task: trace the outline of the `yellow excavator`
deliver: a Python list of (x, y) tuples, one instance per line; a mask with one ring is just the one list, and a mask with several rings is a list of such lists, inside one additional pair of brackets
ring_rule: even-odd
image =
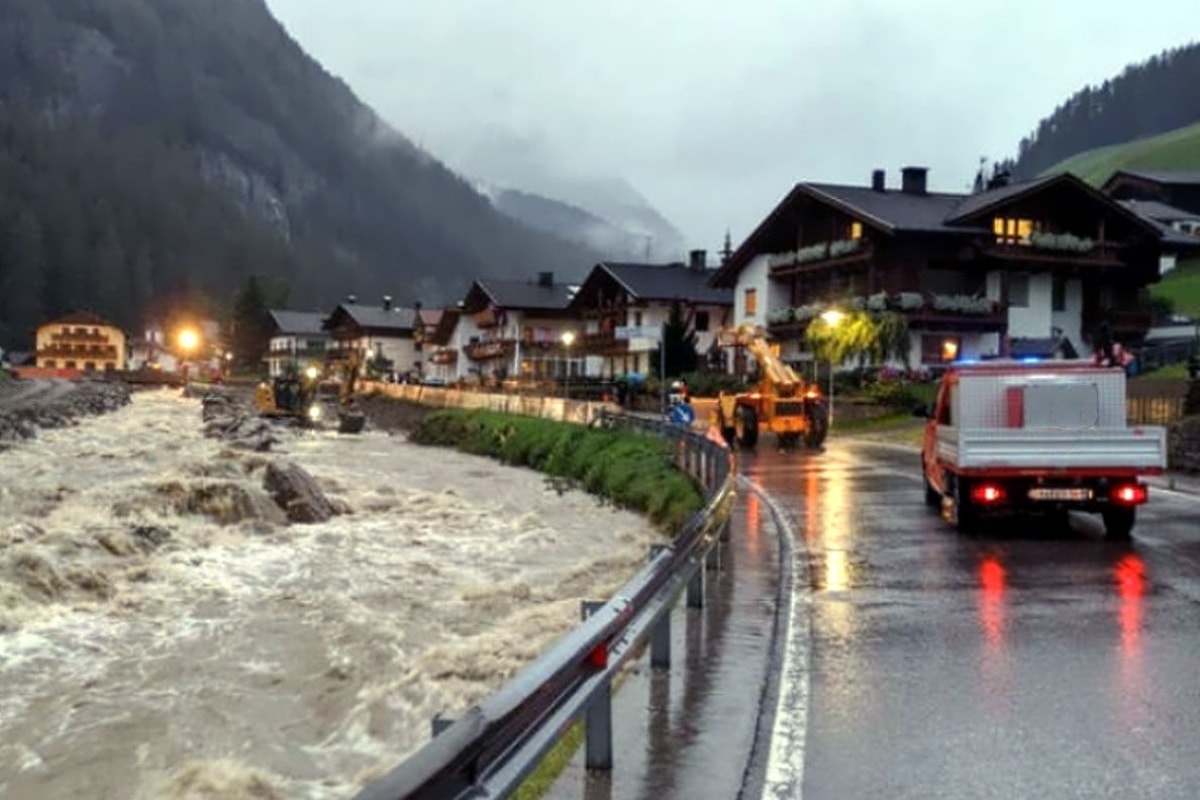
[[(316, 367), (310, 366), (302, 372), (295, 368), (290, 368), (271, 382), (260, 384), (255, 393), (255, 404), (261, 416), (273, 418), (294, 418), (307, 427), (318, 427), (323, 416), (319, 394), (320, 372)], [(343, 376), (338, 395), (338, 433), (360, 433), (365, 424), (365, 415), (357, 406), (354, 395), (359, 371), (359, 359), (355, 353), (343, 368)]]
[(291, 418), (299, 420), (301, 424), (310, 427), (317, 426), (322, 416), (318, 395), (319, 373), (315, 367), (309, 367), (302, 372), (294, 366), (287, 369), (269, 383), (263, 382), (256, 389), (254, 401), (261, 416), (272, 418)]
[[(829, 421), (829, 407), (816, 384), (806, 384), (791, 367), (781, 360), (769, 342), (764, 329), (743, 324), (736, 328), (722, 329), (718, 334), (718, 346), (744, 348), (758, 364), (759, 380), (750, 390), (721, 398), (717, 407), (718, 425), (732, 435), (738, 446), (752, 450), (757, 444), (760, 431), (770, 431), (776, 435), (781, 449), (790, 449), (801, 443), (810, 448), (819, 448), (827, 437)], [(732, 419), (728, 419), (728, 407), (732, 406)]]

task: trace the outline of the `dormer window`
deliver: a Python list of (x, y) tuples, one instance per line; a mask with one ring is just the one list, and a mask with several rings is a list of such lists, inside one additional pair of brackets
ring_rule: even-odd
[(993, 221), (993, 231), (997, 238), (997, 242), (1001, 244), (1028, 245), (1035, 228), (1033, 221), (1028, 219), (1004, 217), (995, 217)]

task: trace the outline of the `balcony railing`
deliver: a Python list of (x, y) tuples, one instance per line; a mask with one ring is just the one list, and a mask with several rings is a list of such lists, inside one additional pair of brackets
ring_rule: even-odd
[(447, 365), (456, 363), (458, 359), (458, 350), (453, 348), (446, 348), (434, 351), (430, 356), (431, 363), (442, 365)]
[(113, 360), (118, 359), (118, 349), (114, 346), (84, 345), (53, 345), (38, 350), (36, 356), (40, 358), (78, 360), (92, 359)]
[(68, 330), (69, 331), (50, 334), (50, 338), (53, 342), (60, 343), (98, 343), (102, 344), (110, 342), (110, 336), (98, 332), (94, 333), (83, 331), (76, 332)]
[(1068, 237), (1064, 239), (1069, 245), (1056, 245), (1051, 242), (1059, 240), (1047, 239), (1040, 242), (1021, 243), (1010, 241), (994, 241), (982, 249), (990, 257), (1006, 260), (1029, 261), (1051, 264), (1056, 263), (1121, 264), (1120, 252), (1123, 248), (1122, 244), (1109, 242), (1101, 243), (1075, 237)]
[(478, 342), (467, 344), (463, 349), (464, 354), (471, 360), (480, 361), (510, 357), (514, 351), (516, 343), (512, 340), (492, 340), (490, 341)]
[(844, 239), (805, 246), (793, 251), (768, 255), (767, 261), (770, 274), (774, 277), (782, 277), (798, 273), (819, 270), (823, 270), (850, 262), (870, 260), (874, 254), (873, 246), (864, 239)]

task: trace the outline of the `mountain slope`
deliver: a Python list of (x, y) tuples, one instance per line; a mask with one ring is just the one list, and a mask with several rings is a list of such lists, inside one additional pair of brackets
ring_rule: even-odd
[(1123, 169), (1166, 170), (1200, 170), (1200, 122), (1159, 135), (1120, 144), (1084, 151), (1053, 165), (1046, 172), (1069, 171), (1097, 186), (1102, 185), (1114, 172)]
[(518, 223), (497, 211), (467, 183), (388, 126), (299, 48), (258, 0), (4, 0), (0, 16), (0, 341), (28, 340), (31, 323), (82, 305), (133, 328), (147, 309), (179, 296), (226, 297), (250, 271), (289, 281), (296, 304), (322, 304), (350, 291), (366, 297), (389, 293), (400, 302), (449, 300), (475, 276), (526, 277), (537, 271), (575, 267), (581, 276), (598, 254)]
[[(647, 205), (634, 206), (635, 211), (622, 214), (624, 226), (616, 224), (586, 209), (538, 194), (512, 189), (486, 189), (482, 192), (490, 198), (498, 210), (530, 227), (548, 232), (590, 248), (602, 254), (608, 260), (632, 261), (675, 260), (682, 258), (683, 239), (664, 218)], [(658, 234), (648, 233), (647, 220), (657, 217), (662, 223), (656, 227)], [(665, 234), (669, 238), (663, 243), (664, 230), (674, 232)]]
[(1128, 66), (1119, 76), (1079, 91), (1039, 123), (1035, 131), (1020, 142), (1017, 158), (1006, 165), (1016, 177), (1030, 177), (1045, 171), (1052, 165), (1081, 152), (1165, 133), (1200, 121), (1200, 94), (1195, 90), (1200, 83), (1200, 44), (1190, 44), (1158, 54), (1142, 63)]

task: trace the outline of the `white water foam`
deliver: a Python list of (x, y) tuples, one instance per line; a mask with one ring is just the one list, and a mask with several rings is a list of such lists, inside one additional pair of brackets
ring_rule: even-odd
[[(241, 454), (201, 435), (199, 404), (170, 392), (138, 393), (129, 407), (69, 429), (49, 431), (0, 455), (0, 686), (0, 796), (7, 798), (343, 798), (426, 742), (434, 713), (457, 714), (488, 694), (578, 621), (579, 601), (609, 595), (644, 563), (647, 546), (661, 538), (642, 517), (602, 506), (587, 494), (553, 490), (539, 474), (448, 451), (422, 448), (377, 431), (351, 437), (315, 432), (286, 435), (280, 454)], [(317, 478), (323, 490), (352, 513), (318, 525), (285, 525), (261, 487), (263, 465), (272, 457), (294, 460)]]

